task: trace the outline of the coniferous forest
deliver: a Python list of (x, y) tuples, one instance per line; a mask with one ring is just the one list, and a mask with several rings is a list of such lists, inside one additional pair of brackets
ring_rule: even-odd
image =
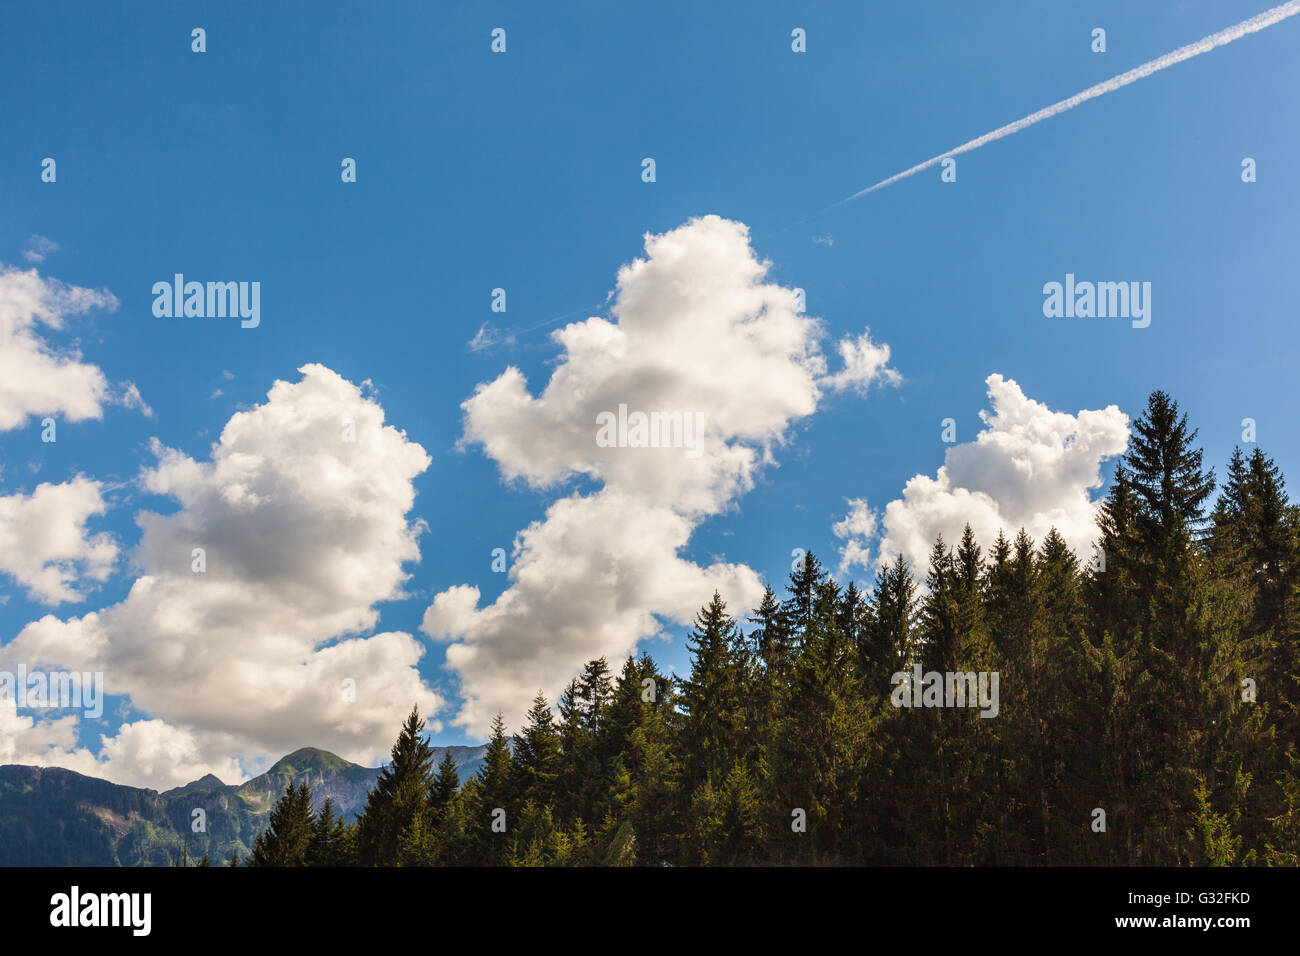
[[(810, 553), (795, 567), (781, 595), (768, 590), (757, 608), (736, 610), (707, 595), (689, 640), (693, 666), (686, 678), (670, 679), (649, 657), (629, 658), (614, 672), (603, 659), (590, 662), (553, 705), (539, 693), (514, 736), (498, 717), (484, 767), (462, 782), (449, 756), (435, 767), (418, 712), (411, 712), (358, 822), (349, 825), (327, 804), (317, 812), (305, 785), (286, 790), (246, 864), (255, 866), (614, 865), (1297, 865), (1300, 861), (1300, 646), (1297, 634), (1297, 564), (1300, 559), (1300, 510), (1288, 501), (1280, 471), (1261, 449), (1235, 450), (1220, 482), (1205, 465), (1195, 432), (1167, 394), (1152, 394), (1098, 514), (1097, 554), (1079, 558), (1054, 530), (1036, 542), (1023, 532), (982, 543), (967, 529), (957, 542), (935, 541), (927, 568), (913, 569), (899, 556), (881, 568), (869, 593), (837, 583)], [(919, 664), (925, 672), (998, 672), (1001, 701), (994, 717), (969, 707), (896, 707), (892, 676)]]

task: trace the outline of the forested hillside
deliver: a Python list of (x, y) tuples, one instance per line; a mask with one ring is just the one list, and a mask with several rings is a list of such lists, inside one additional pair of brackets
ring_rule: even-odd
[[(13, 765), (0, 766), (0, 866), (29, 865), (131, 866), (166, 865), (184, 859), (193, 862), (247, 856), (258, 834), (267, 827), (272, 808), (287, 786), (306, 785), (312, 793), (312, 812), (320, 812), (328, 799), (332, 812), (351, 822), (363, 808), (380, 770), (356, 765), (324, 750), (303, 748), (278, 761), (264, 773), (242, 783), (228, 785), (212, 775), (164, 792), (121, 785), (60, 768)], [(470, 777), (482, 763), (483, 747), (434, 748), (437, 754), (449, 756), (460, 773)]]
[[(968, 527), (958, 542), (935, 541), (928, 568), (912, 570), (900, 556), (884, 565), (869, 593), (835, 582), (811, 553), (792, 571), (783, 597), (768, 590), (759, 607), (740, 614), (707, 595), (690, 640), (690, 675), (671, 680), (647, 657), (625, 660), (615, 675), (603, 660), (591, 661), (552, 707), (539, 693), (512, 747), (499, 718), (481, 770), (463, 785), (450, 759), (435, 765), (418, 713), (411, 713), (355, 827), (314, 813), (306, 786), (286, 791), (248, 861), (255, 865), (995, 864), (1294, 865), (1300, 862), (1300, 667), (1296, 629), (1300, 514), (1286, 497), (1282, 476), (1262, 450), (1234, 451), (1221, 488), (1203, 462), (1195, 433), (1168, 395), (1153, 393), (1098, 516), (1097, 554), (1077, 557), (1058, 534), (978, 542)], [(998, 674), (996, 715), (970, 706), (898, 707), (895, 674), (923, 671)]]

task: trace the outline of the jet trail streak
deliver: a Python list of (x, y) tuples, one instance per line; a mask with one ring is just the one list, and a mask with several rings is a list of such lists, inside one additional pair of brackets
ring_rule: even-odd
[(1168, 67), (1274, 25), (1300, 12), (1300, 0), (1289, 1), (1233, 26), (1224, 29), (1088, 88), (1083, 91), (923, 162), (860, 191), (834, 204), (838, 206), (904, 179), (933, 166), (946, 158), (974, 150), (990, 142), (1009, 136), (1037, 123), (1071, 109), (1082, 103), (1130, 84)]

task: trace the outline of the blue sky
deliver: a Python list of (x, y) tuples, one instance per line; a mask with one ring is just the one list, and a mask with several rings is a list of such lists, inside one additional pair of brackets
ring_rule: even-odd
[[(955, 418), (959, 443), (975, 438), (991, 373), (1014, 380), (1028, 398), (1067, 414), (1113, 405), (1136, 417), (1152, 388), (1166, 388), (1187, 411), (1220, 472), (1247, 416), (1285, 474), (1300, 474), (1294, 398), (1296, 229), (1300, 219), (1300, 19), (1291, 19), (959, 158), (955, 184), (932, 170), (827, 212), (829, 204), (944, 150), (1265, 9), (1258, 0), (1153, 4), (892, 4), (565, 4), (527, 10), (506, 3), (349, 5), (228, 3), (24, 4), (8, 10), (0, 47), (5, 134), (0, 156), (0, 262), (24, 268), (29, 236), (56, 241), (40, 274), (116, 295), (121, 307), (80, 317), (47, 338), (57, 348), (74, 345), (113, 382), (133, 381), (155, 415), (109, 406), (100, 420), (61, 423), (58, 443), (42, 445), (38, 421), (0, 435), (0, 496), (83, 474), (112, 485), (109, 510), (89, 526), (116, 536), (125, 552), (114, 574), (82, 601), (45, 606), (1, 574), (0, 642), (46, 613), (70, 619), (123, 600), (131, 585), (136, 511), (174, 512), (177, 502), (134, 485), (152, 438), (201, 461), (231, 415), (265, 401), (272, 383), (316, 362), (355, 384), (369, 379), (387, 420), (430, 454), (410, 516), (428, 523), (402, 599), (381, 603), (378, 630), (418, 634), (424, 609), (447, 587), (474, 583), (488, 604), (508, 583), (490, 570), (491, 554), (582, 481), (540, 492), (507, 484), (482, 447), (459, 449), (463, 400), (514, 364), (540, 392), (562, 352), (548, 332), (606, 309), (619, 267), (644, 254), (643, 239), (709, 213), (744, 223), (771, 282), (806, 289), (807, 311), (825, 321), (825, 349), (869, 326), (903, 382), (826, 395), (813, 415), (799, 418), (752, 490), (696, 526), (681, 556), (705, 565), (719, 555), (783, 582), (793, 548), (811, 547), (833, 564), (848, 497), (878, 509), (945, 463), (940, 420)], [(192, 278), (260, 280), (262, 324), (155, 318), (151, 286), (179, 271)], [(1121, 319), (1044, 319), (1042, 285), (1065, 276), (1152, 283), (1152, 325), (1139, 331)], [(453, 722), (459, 686), (442, 665), (446, 644), (426, 639), (421, 675), (449, 704), (436, 743), (479, 739)], [(79, 727), (82, 746), (150, 714), (115, 698), (111, 720)], [(681, 626), (667, 625), (668, 640), (641, 643), (665, 665), (685, 665)], [(468, 344), (485, 322), (515, 334), (515, 342), (473, 351)], [(340, 183), (341, 158), (357, 159), (357, 183)], [(489, 51), (491, 28), (507, 29), (507, 53)], [(40, 182), (40, 161), (57, 158), (57, 183)], [(494, 287), (508, 290), (508, 312), (489, 311)], [(206, 29), (207, 53), (190, 52), (190, 30)], [(1258, 182), (1241, 182), (1242, 157), (1257, 160)], [(792, 28), (807, 30), (807, 53), (790, 51)], [(1090, 51), (1092, 28), (1106, 28), (1107, 52)], [(641, 182), (641, 158), (655, 158), (657, 182)]]

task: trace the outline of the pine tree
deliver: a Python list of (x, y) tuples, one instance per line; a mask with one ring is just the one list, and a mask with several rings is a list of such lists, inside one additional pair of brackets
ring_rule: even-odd
[(438, 857), (438, 849), (437, 840), (428, 815), (422, 814), (414, 816), (409, 826), (402, 830), (399, 837), (395, 865), (401, 867), (430, 867), (436, 864)]
[(697, 790), (690, 813), (695, 829), (692, 847), (697, 855), (696, 862), (706, 865), (731, 865), (752, 863), (764, 840), (764, 817), (759, 791), (747, 767), (738, 761), (715, 785), (711, 780)]
[(334, 865), (331, 843), (336, 822), (335, 810), (332, 798), (327, 796), (319, 813), (312, 822), (311, 833), (304, 865), (317, 867)]
[(712, 601), (698, 612), (693, 632), (687, 637), (687, 647), (692, 656), (691, 674), (681, 682), (679, 706), (686, 717), (681, 739), (685, 768), (684, 784), (691, 790), (710, 777), (720, 777), (739, 756), (744, 730), (745, 703), (742, 697), (746, 672), (745, 653), (741, 636), (720, 595), (715, 591)]
[(360, 864), (364, 866), (389, 866), (396, 865), (402, 834), (417, 817), (424, 817), (429, 812), (428, 787), (434, 752), (423, 735), (424, 725), (417, 708), (413, 708), (405, 722), (392, 749), (390, 763), (382, 769), (357, 824), (357, 851)]
[(748, 681), (750, 687), (749, 702), (752, 743), (760, 747), (769, 739), (774, 718), (774, 709), (779, 690), (788, 680), (790, 662), (792, 658), (788, 623), (772, 589), (766, 586), (761, 601), (747, 620), (757, 626), (750, 634), (750, 650), (751, 672)]
[(1138, 638), (1146, 608), (1143, 588), (1151, 573), (1148, 559), (1141, 551), (1138, 521), (1140, 502), (1128, 471), (1122, 461), (1116, 468), (1110, 489), (1099, 510), (1097, 519), (1099, 534), (1096, 553), (1089, 566), (1085, 590), (1090, 608), (1090, 632), (1096, 645), (1102, 644), (1105, 635), (1110, 635), (1122, 650), (1132, 647)]
[(1217, 560), (1219, 574), (1242, 577), (1256, 591), (1252, 632), (1283, 640), (1292, 630), (1293, 594), (1298, 580), (1297, 565), (1300, 561), (1300, 516), (1286, 495), (1284, 481), (1275, 463), (1257, 446), (1247, 462), (1239, 448), (1235, 448), (1229, 466), (1227, 479), (1213, 513), (1210, 552)]
[(637, 657), (627, 657), (615, 684), (612, 698), (598, 742), (597, 757), (605, 765), (620, 757), (631, 772), (639, 773), (641, 768), (635, 757), (632, 739), (634, 732), (655, 712), (663, 708), (666, 696), (670, 694), (671, 680), (659, 671), (657, 666), (647, 654)]
[(613, 687), (606, 658), (602, 657), (588, 662), (577, 682), (577, 698), (581, 712), (583, 724), (590, 733), (598, 732), (606, 709), (611, 701)]
[(583, 815), (588, 802), (591, 774), (597, 770), (594, 735), (588, 728), (585, 720), (578, 682), (575, 678), (569, 682), (557, 701), (558, 725), (561, 754), (555, 809), (556, 819), (566, 821)]
[(334, 867), (350, 865), (354, 851), (351, 829), (341, 814), (337, 814), (332, 798), (327, 797), (312, 823), (312, 832), (305, 865), (319, 867)]
[(1203, 455), (1201, 450), (1192, 446), (1198, 431), (1188, 429), (1187, 414), (1179, 415), (1178, 405), (1165, 392), (1157, 390), (1150, 395), (1145, 413), (1134, 424), (1130, 447), (1123, 459), (1131, 475), (1131, 484), (1139, 500), (1149, 551), (1159, 553), (1169, 537), (1182, 530), (1195, 537), (1202, 531), (1205, 521), (1205, 504), (1214, 490), (1213, 471), (1202, 471)]
[(886, 687), (893, 673), (909, 669), (915, 652), (915, 641), (913, 627), (917, 613), (916, 586), (904, 557), (900, 553), (893, 564), (884, 565), (878, 573), (872, 599), (874, 625), (868, 649), (868, 686)]
[(435, 775), (431, 783), (429, 800), (431, 814), (435, 824), (441, 825), (450, 813), (460, 787), (459, 772), (454, 758), (449, 748), (437, 766)]
[[(476, 818), (472, 831), (480, 862), (489, 865), (501, 865), (509, 859), (509, 826), (518, 806), (512, 786), (513, 780), (512, 757), (502, 715), (498, 713), (492, 722), (492, 734), (484, 758), (484, 762), (477, 775)], [(505, 823), (505, 832), (500, 830), (501, 821)]]
[(249, 865), (259, 867), (300, 867), (308, 865), (313, 832), (314, 818), (311, 808), (311, 793), (305, 782), (296, 787), (290, 783), (271, 811), (267, 828), (256, 837)]
[(668, 716), (676, 711), (676, 690), (669, 683), (661, 697), (662, 705), (649, 709), (642, 722), (631, 734), (628, 751), (630, 763), (636, 770), (636, 784), (629, 813), (636, 829), (638, 856), (642, 863), (651, 865), (679, 862), (683, 859), (681, 846), (682, 822), (685, 816), (681, 758), (677, 737), (669, 723)]
[(1063, 857), (1064, 845), (1073, 839), (1078, 830), (1073, 821), (1082, 818), (1088, 808), (1077, 797), (1090, 788), (1085, 772), (1097, 764), (1085, 723), (1071, 705), (1072, 689), (1082, 677), (1086, 638), (1084, 601), (1077, 557), (1054, 527), (1044, 536), (1034, 567), (1032, 605), (1034, 618), (1028, 641), (1029, 657), (1025, 698), (1032, 758), (1030, 773), (1038, 825), (1031, 844), (1043, 863), (1050, 866)]
[(958, 643), (958, 625), (959, 603), (957, 593), (956, 568), (954, 557), (939, 535), (932, 548), (926, 582), (927, 593), (921, 602), (919, 635), (921, 664), (925, 670), (954, 671), (959, 650)]
[(787, 586), (790, 596), (781, 606), (785, 624), (792, 635), (800, 635), (806, 630), (816, 597), (817, 589), (826, 580), (826, 574), (821, 564), (811, 551), (807, 551), (795, 565), (789, 576), (789, 582)]
[(538, 806), (548, 805), (553, 799), (556, 782), (560, 771), (560, 735), (554, 724), (554, 717), (544, 695), (539, 690), (527, 715), (527, 724), (522, 734), (518, 737), (512, 765), (515, 776), (514, 791), (521, 802), (531, 801)]
[(753, 642), (753, 651), (765, 672), (773, 677), (781, 672), (783, 662), (787, 654), (787, 625), (775, 595), (770, 587), (766, 587), (759, 605), (748, 619), (750, 623), (758, 625), (750, 635)]
[[(777, 718), (770, 746), (771, 780), (768, 802), (787, 822), (794, 807), (806, 812), (806, 840), (783, 828), (774, 847), (788, 859), (824, 862), (851, 862), (857, 852), (852, 825), (861, 815), (862, 782), (876, 722), (863, 687), (856, 652), (839, 628), (842, 594), (834, 581), (821, 577), (814, 586), (812, 600), (798, 639), (790, 680), (777, 700)], [(792, 574), (791, 589), (796, 597), (806, 582)], [(714, 785), (725, 793), (727, 784), (719, 774)]]

